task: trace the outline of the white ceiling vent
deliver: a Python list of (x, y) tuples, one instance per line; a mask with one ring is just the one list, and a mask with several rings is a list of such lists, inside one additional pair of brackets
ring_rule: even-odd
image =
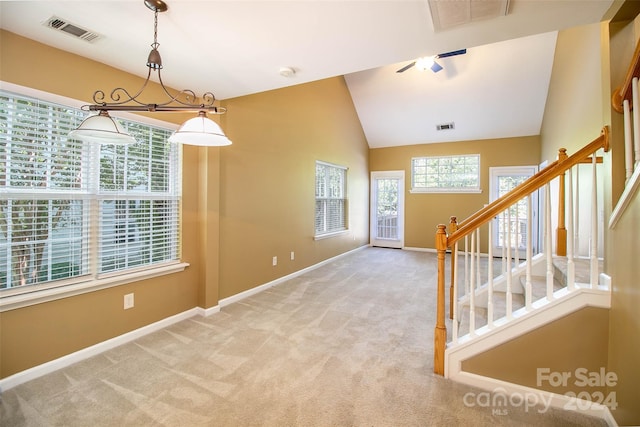
[(428, 0), (435, 32), (481, 20), (496, 18), (502, 16), (507, 16), (509, 7), (509, 0)]
[(69, 21), (53, 16), (44, 23), (45, 27), (46, 26), (53, 29), (58, 30), (67, 34), (86, 41), (92, 42), (98, 39), (100, 35), (94, 32), (89, 31), (74, 24), (67, 22)]
[(436, 125), (436, 127), (437, 131), (448, 130), (453, 130), (454, 128), (454, 122), (449, 122), (451, 123), (440, 124)]

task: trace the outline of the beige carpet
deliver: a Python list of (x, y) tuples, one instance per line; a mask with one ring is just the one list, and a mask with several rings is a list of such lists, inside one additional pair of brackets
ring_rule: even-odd
[(3, 426), (414, 426), (468, 426), (489, 425), (576, 426), (605, 425), (599, 420), (553, 409), (541, 414), (533, 408), (509, 407), (504, 415), (492, 415), (492, 408), (465, 404), (465, 394), (480, 392), (433, 375), (432, 341), (435, 318), (435, 254), (376, 248), (367, 248), (339, 259), (313, 271), (230, 306), (207, 318), (195, 317), (72, 366), (4, 392), (1, 397), (0, 422)]

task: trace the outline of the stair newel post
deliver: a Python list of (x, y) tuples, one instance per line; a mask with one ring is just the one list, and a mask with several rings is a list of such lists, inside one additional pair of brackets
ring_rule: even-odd
[(445, 306), (445, 258), (447, 246), (446, 224), (439, 224), (436, 232), (435, 241), (437, 253), (437, 262), (438, 266), (437, 281), (437, 319), (434, 334), (434, 373), (444, 376), (444, 370), (445, 364), (444, 355), (446, 344)]
[[(457, 266), (456, 263), (457, 259), (457, 255), (456, 251), (452, 251), (451, 256), (451, 280), (449, 296), (449, 303), (450, 319), (454, 319), (454, 302), (457, 298), (454, 298), (455, 289), (457, 285), (455, 281), (456, 279), (456, 270)], [(451, 234), (457, 230), (457, 216), (451, 216), (450, 219), (449, 230), (449, 234)]]
[[(556, 254), (559, 256), (566, 256), (567, 236), (567, 231), (565, 227), (565, 173), (559, 175), (558, 208), (558, 224), (556, 232)], [(565, 148), (560, 148), (559, 151), (558, 158), (559, 162), (562, 162), (568, 158)]]

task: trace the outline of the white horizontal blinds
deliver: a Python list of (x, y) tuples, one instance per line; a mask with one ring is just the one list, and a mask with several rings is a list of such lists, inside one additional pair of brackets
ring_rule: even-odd
[[(179, 259), (178, 239), (179, 233), (180, 163), (178, 146), (167, 142), (171, 130), (121, 120), (122, 126), (135, 137), (138, 143), (127, 146), (84, 144), (67, 136), (87, 114), (80, 110), (0, 91), (0, 288), (19, 287), (91, 274), (137, 268)], [(90, 259), (98, 259), (97, 271), (91, 271)]]
[(480, 156), (476, 154), (470, 155), (441, 156), (414, 158), (412, 160), (412, 185), (414, 189), (450, 190), (463, 189), (479, 189)]
[(83, 148), (81, 143), (67, 139), (67, 133), (78, 125), (83, 117), (82, 113), (62, 106), (20, 96), (2, 91), (0, 95), (0, 213), (0, 288), (11, 288), (78, 276), (87, 273), (87, 230), (83, 214), (86, 203), (86, 189), (83, 171)]
[(99, 213), (99, 273), (105, 273), (170, 261), (179, 259), (179, 235), (179, 198), (180, 184), (178, 176), (179, 164), (177, 144), (166, 143), (171, 131), (131, 122), (121, 121), (125, 129), (137, 139), (138, 143), (124, 146), (105, 145), (101, 147), (99, 189), (100, 202)]
[(316, 199), (315, 222), (315, 234), (319, 235), (344, 230), (346, 229), (346, 168), (341, 166), (333, 165), (322, 162), (316, 162)]

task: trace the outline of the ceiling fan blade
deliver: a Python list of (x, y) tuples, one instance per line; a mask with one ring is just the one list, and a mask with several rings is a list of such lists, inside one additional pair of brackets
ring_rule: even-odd
[(460, 49), (462, 50), (458, 50), (444, 53), (439, 54), (435, 57), (440, 58), (441, 58), (459, 55), (464, 54), (466, 54), (467, 50), (468, 49)]
[(409, 64), (396, 71), (397, 73), (401, 73), (409, 69), (415, 65), (416, 63), (416, 61), (414, 61)]
[(443, 68), (441, 65), (434, 61), (430, 68), (434, 73), (441, 71)]

